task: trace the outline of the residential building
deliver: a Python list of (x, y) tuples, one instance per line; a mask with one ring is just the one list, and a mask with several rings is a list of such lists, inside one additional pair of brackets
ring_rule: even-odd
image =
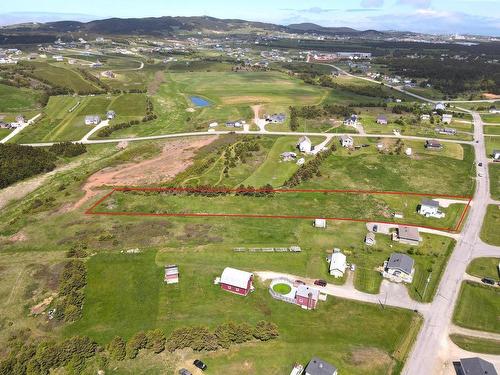
[(253, 274), (248, 272), (228, 267), (226, 267), (223, 272), (220, 278), (220, 285), (222, 289), (230, 292), (236, 294), (244, 296), (248, 295), (248, 293), (254, 289), (253, 284)]
[(338, 371), (336, 367), (329, 363), (317, 357), (313, 357), (306, 367), (305, 370), (305, 375), (338, 375)]
[(477, 357), (468, 358), (460, 359), (459, 363), (459, 367), (462, 372), (463, 373), (459, 375), (498, 375), (498, 374), (493, 364), (481, 358)]
[(315, 219), (314, 223), (314, 227), (319, 228), (326, 228), (327, 224), (325, 219), (317, 218), (319, 219)]
[(341, 145), (346, 148), (350, 148), (354, 146), (354, 142), (352, 137), (351, 136), (343, 135), (345, 136), (341, 136), (340, 141)]
[(442, 122), (446, 124), (450, 124), (452, 122), (453, 116), (454, 115), (448, 114), (443, 114), (442, 117)]
[(167, 265), (165, 266), (164, 275), (164, 281), (168, 284), (175, 284), (179, 282), (179, 270), (177, 265)]
[(380, 115), (379, 117), (378, 115), (377, 121), (376, 119), (377, 124), (383, 125), (387, 125), (388, 123), (387, 117), (384, 115)]
[(85, 125), (98, 125), (101, 121), (101, 120), (100, 116), (96, 115), (89, 115), (85, 116)]
[(283, 161), (291, 161), (296, 159), (297, 158), (297, 154), (294, 152), (285, 152), (280, 155)]
[(434, 200), (431, 200), (426, 199), (422, 200), (419, 208), (418, 209), (419, 214), (420, 214), (426, 217), (441, 218), (445, 217), (445, 215), (439, 208), (439, 202)]
[(426, 121), (430, 120), (430, 115), (428, 114), (422, 114), (420, 118), (422, 121)]
[(284, 123), (286, 119), (286, 115), (282, 113), (278, 114), (268, 115), (265, 115), (265, 121), (269, 123)]
[(443, 146), (440, 142), (433, 140), (426, 140), (425, 144), (425, 148), (431, 150), (440, 150), (444, 147)]
[(347, 268), (347, 262), (345, 254), (339, 251), (341, 250), (339, 249), (334, 249), (333, 253), (331, 254), (330, 261), (329, 273), (336, 278), (340, 278), (344, 276), (346, 268)]
[(108, 110), (106, 114), (106, 118), (109, 120), (114, 119), (116, 116), (116, 112), (112, 110)]
[(421, 240), (419, 233), (418, 227), (399, 225), (393, 239), (401, 243), (418, 246), (420, 244)]
[(313, 288), (306, 285), (299, 285), (296, 292), (295, 299), (295, 303), (304, 309), (311, 310), (316, 308), (317, 303), (319, 299), (319, 290)]
[(440, 102), (435, 105), (435, 109), (436, 111), (441, 110), (439, 111), (444, 111), (446, 108), (445, 104), (441, 102)]
[(496, 107), (492, 107), (489, 109), (489, 113), (494, 114), (498, 114), (500, 113), (500, 109), (497, 109)]
[(395, 282), (400, 282), (411, 283), (413, 279), (414, 273), (414, 260), (406, 254), (398, 253), (392, 253), (389, 258), (384, 264), (382, 273), (383, 277), (387, 278)]
[(446, 135), (456, 135), (457, 132), (456, 129), (452, 128), (437, 128), (434, 130), (438, 133)]
[(492, 154), (494, 160), (496, 161), (500, 161), (500, 150), (494, 150)]
[(358, 123), (358, 116), (354, 114), (350, 116), (345, 118), (343, 124), (344, 122), (344, 125), (352, 126), (356, 126)]
[(312, 144), (310, 140), (307, 136), (303, 136), (299, 138), (297, 145), (297, 146), (301, 152), (308, 153), (310, 153), (312, 150), (313, 149)]

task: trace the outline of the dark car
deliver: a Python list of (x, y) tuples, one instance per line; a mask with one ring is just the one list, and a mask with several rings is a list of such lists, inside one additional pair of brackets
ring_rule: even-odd
[(188, 370), (184, 368), (183, 368), (179, 370), (179, 375), (192, 375), (192, 373)]
[(376, 233), (378, 232), (378, 225), (374, 225), (372, 229), (373, 232)]
[(480, 161), (478, 164), (479, 167), (482, 167), (483, 165), (482, 161), (481, 163)]
[(494, 280), (490, 278), (483, 278), (481, 281), (485, 284), (491, 285), (495, 285), (496, 284), (495, 280)]
[(315, 280), (314, 284), (319, 286), (324, 287), (328, 284), (327, 283), (325, 280), (317, 279), (319, 280)]
[(305, 282), (301, 280), (297, 279), (296, 281), (295, 279), (295, 284), (300, 285), (305, 285)]
[(205, 371), (207, 369), (207, 365), (205, 363), (198, 359), (196, 359), (193, 363), (193, 365), (202, 370), (203, 371)]

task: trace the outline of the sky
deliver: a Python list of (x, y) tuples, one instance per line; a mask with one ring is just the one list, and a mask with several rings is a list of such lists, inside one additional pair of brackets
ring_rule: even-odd
[(0, 25), (32, 21), (40, 22), (67, 19), (86, 21), (96, 19), (113, 17), (184, 16), (194, 16), (205, 15), (221, 18), (236, 18), (287, 25), (293, 23), (312, 22), (325, 26), (344, 26), (362, 29), (413, 31), (431, 33), (476, 34), (500, 36), (500, 0), (310, 0), (255, 0), (242, 2), (233, 0), (186, 0), (180, 1), (158, 0), (26, 0), (7, 1), (1, 0), (0, 9)]

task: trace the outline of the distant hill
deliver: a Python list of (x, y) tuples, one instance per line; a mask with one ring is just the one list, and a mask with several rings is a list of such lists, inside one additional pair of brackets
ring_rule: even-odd
[[(164, 17), (134, 18), (123, 19), (119, 18), (113, 18), (88, 22), (70, 21), (62, 21), (42, 23), (25, 23), (21, 25), (13, 25), (0, 29), (12, 32), (22, 32), (33, 31), (45, 33), (63, 33), (67, 32), (78, 33), (88, 33), (110, 35), (170, 35), (180, 31), (211, 31), (228, 32), (251, 28), (266, 31), (278, 31), (298, 33), (313, 32), (324, 34), (362, 34), (366, 32), (346, 27), (324, 27), (310, 23), (293, 24), (286, 26), (272, 24), (268, 23), (247, 21), (238, 19), (220, 19), (206, 16), (200, 17), (176, 17), (166, 16)], [(375, 31), (367, 31), (371, 33), (380, 33)]]

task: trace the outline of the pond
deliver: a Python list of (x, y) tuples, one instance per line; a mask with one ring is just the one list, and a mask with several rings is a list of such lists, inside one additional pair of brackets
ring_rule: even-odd
[(210, 106), (211, 103), (207, 100), (200, 97), (195, 96), (191, 96), (190, 99), (193, 104), (198, 107), (205, 107)]

